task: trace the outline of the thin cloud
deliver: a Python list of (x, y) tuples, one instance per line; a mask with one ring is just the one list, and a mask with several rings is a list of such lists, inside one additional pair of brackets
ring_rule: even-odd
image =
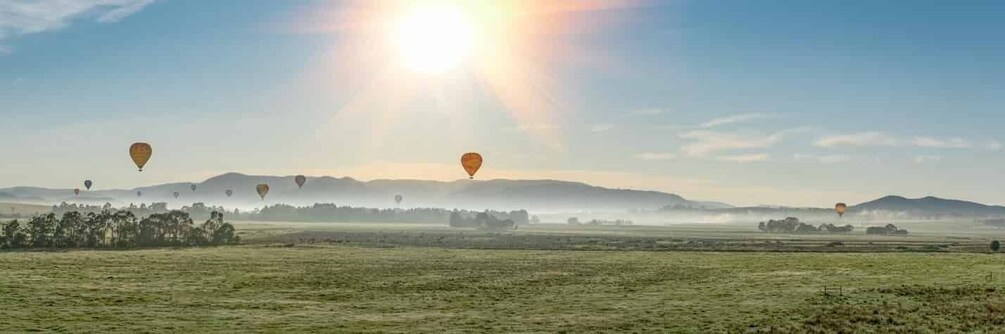
[[(36, 0), (32, 1), (16, 0), (0, 1), (0, 43), (10, 39), (25, 35), (59, 30), (69, 26), (75, 19), (91, 19), (100, 23), (114, 23), (136, 13), (155, 1), (153, 0)], [(12, 52), (12, 47), (0, 44), (0, 54)]]
[(973, 148), (974, 146), (971, 141), (958, 137), (942, 139), (930, 137), (914, 137), (911, 142), (912, 146), (931, 148)]
[(834, 164), (847, 162), (852, 160), (852, 157), (848, 155), (842, 155), (838, 154), (832, 155), (822, 155), (800, 154), (794, 154), (793, 159), (797, 161), (814, 162), (825, 164)]
[(919, 156), (915, 156), (913, 161), (917, 164), (927, 163), (934, 162), (938, 162), (942, 161), (942, 156), (925, 155), (921, 155)]
[(616, 126), (612, 124), (595, 124), (590, 128), (590, 132), (596, 133), (605, 132), (609, 131), (615, 128)]
[(759, 162), (769, 161), (771, 157), (767, 154), (762, 153), (760, 154), (749, 154), (739, 155), (723, 156), (717, 157), (714, 159), (722, 161), (742, 163)]
[(639, 159), (651, 161), (666, 160), (672, 160), (677, 158), (677, 155), (674, 153), (665, 153), (649, 152), (645, 152), (634, 156)]
[(750, 113), (744, 114), (733, 115), (725, 117), (713, 119), (702, 124), (701, 125), (702, 128), (709, 128), (724, 125), (744, 122), (754, 120), (767, 118), (771, 118), (771, 115), (760, 113)]
[(799, 130), (788, 130), (766, 135), (762, 134), (745, 134), (704, 130), (695, 130), (680, 134), (679, 138), (692, 141), (681, 148), (683, 152), (690, 156), (695, 156), (702, 157), (714, 152), (772, 147), (777, 143), (788, 133)]
[(842, 146), (864, 147), (873, 146), (895, 146), (899, 145), (899, 141), (895, 138), (887, 134), (880, 132), (863, 132), (851, 134), (828, 136), (817, 140), (813, 145), (826, 148), (834, 148)]

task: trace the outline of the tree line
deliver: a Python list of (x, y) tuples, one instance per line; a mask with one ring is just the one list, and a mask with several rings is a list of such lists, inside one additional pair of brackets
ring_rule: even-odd
[(855, 228), (851, 225), (837, 226), (833, 224), (823, 224), (816, 226), (800, 222), (798, 218), (792, 217), (788, 217), (782, 220), (770, 220), (767, 222), (760, 222), (757, 229), (762, 232), (771, 233), (796, 234), (829, 233), (851, 233)]
[[(456, 212), (465, 217), (474, 217), (478, 212), (463, 210), (450, 210), (437, 208), (383, 209), (341, 206), (329, 203), (319, 203), (311, 206), (297, 207), (291, 205), (279, 204), (265, 207), (256, 211), (238, 214), (236, 219), (245, 220), (268, 221), (326, 222), (391, 222), (440, 224), (449, 223), (452, 213)], [(529, 213), (525, 210), (516, 210), (514, 211), (484, 211), (490, 215), (501, 220), (510, 219), (517, 225), (530, 223)]]
[(0, 224), (0, 249), (48, 248), (124, 248), (178, 246), (200, 246), (234, 244), (239, 243), (240, 239), (232, 225), (224, 221), (224, 215), (219, 212), (212, 212), (209, 219), (197, 226), (187, 213), (175, 210), (163, 213), (155, 213), (140, 219), (128, 210), (106, 210), (98, 213), (91, 212), (85, 213), (74, 211), (64, 212), (60, 215), (53, 213), (35, 216), (24, 222), (16, 220)]
[(895, 225), (891, 224), (887, 224), (887, 225), (880, 227), (879, 226), (869, 227), (866, 230), (866, 234), (871, 235), (907, 235), (909, 230), (903, 229), (898, 229)]
[(502, 219), (494, 216), (488, 211), (476, 213), (473, 217), (468, 213), (455, 210), (450, 213), (449, 220), (449, 225), (452, 227), (472, 227), (487, 230), (503, 230), (514, 229), (516, 228), (516, 224), (513, 219)]
[[(185, 206), (177, 210), (188, 214), (195, 219), (209, 218), (212, 212), (227, 212), (234, 220), (264, 221), (319, 222), (372, 222), (449, 224), (451, 220), (451, 213), (456, 212), (466, 219), (473, 219), (481, 212), (464, 210), (451, 210), (436, 208), (386, 209), (341, 206), (331, 203), (319, 203), (309, 206), (300, 207), (284, 204), (278, 204), (243, 212), (236, 209), (229, 212), (222, 207), (208, 206), (203, 203), (195, 203), (190, 206)], [(70, 204), (64, 202), (51, 209), (58, 217), (68, 212), (79, 212), (83, 214), (99, 213), (112, 210), (112, 205), (107, 203), (103, 206)], [(146, 216), (170, 212), (165, 202), (148, 204), (132, 204), (120, 210), (129, 212), (136, 216)], [(531, 217), (526, 210), (502, 211), (489, 210), (484, 212), (501, 220), (511, 219), (515, 225), (531, 224), (536, 217)]]

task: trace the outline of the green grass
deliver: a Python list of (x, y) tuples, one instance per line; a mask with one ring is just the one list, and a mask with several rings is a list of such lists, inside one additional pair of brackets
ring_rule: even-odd
[[(206, 332), (286, 331), (419, 332), (656, 332), (817, 331), (1000, 331), (1005, 300), (1005, 259), (1000, 255), (916, 253), (780, 253), (531, 251), (325, 245), (285, 247), (268, 243), (233, 247), (122, 251), (0, 252), (0, 328), (6, 331), (127, 332), (149, 331)], [(821, 291), (823, 287), (843, 287), (843, 296), (825, 297)]]

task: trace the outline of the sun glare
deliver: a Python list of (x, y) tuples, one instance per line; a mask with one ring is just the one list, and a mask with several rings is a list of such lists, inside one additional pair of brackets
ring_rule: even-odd
[(474, 42), (474, 28), (470, 18), (457, 8), (445, 7), (418, 8), (404, 16), (398, 25), (393, 37), (396, 46), (403, 62), (406, 66), (418, 72), (434, 74), (442, 73), (456, 68), (465, 61), (471, 53)]

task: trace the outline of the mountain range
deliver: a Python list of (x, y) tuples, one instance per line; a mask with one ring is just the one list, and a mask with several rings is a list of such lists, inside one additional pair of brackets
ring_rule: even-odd
[[(432, 207), (505, 210), (524, 209), (541, 212), (650, 210), (671, 204), (699, 207), (720, 208), (729, 206), (723, 203), (690, 201), (678, 195), (663, 192), (597, 187), (583, 183), (551, 180), (461, 180), (449, 182), (421, 180), (383, 180), (361, 181), (346, 177), (308, 177), (304, 188), (298, 188), (292, 176), (269, 176), (228, 173), (193, 183), (173, 183), (130, 189), (123, 189), (82, 191), (78, 197), (69, 189), (52, 189), (33, 187), (19, 187), (0, 189), (0, 200), (26, 203), (47, 204), (65, 202), (123, 205), (130, 203), (166, 202), (171, 206), (187, 205), (197, 202), (220, 206), (245, 208), (279, 203), (297, 205), (320, 203), (383, 208), (396, 206), (394, 195), (402, 194), (402, 207)], [(260, 199), (254, 187), (261, 183), (271, 186), (265, 200)], [(234, 191), (231, 197), (224, 195), (227, 190)], [(176, 191), (181, 195), (176, 200), (173, 195)], [(194, 183), (196, 190), (190, 188)]]
[[(725, 203), (687, 200), (680, 195), (662, 192), (598, 187), (583, 183), (553, 180), (461, 180), (448, 182), (423, 180), (382, 180), (362, 181), (347, 177), (338, 178), (326, 176), (308, 178), (303, 188), (298, 188), (292, 176), (247, 175), (238, 173), (226, 173), (196, 183), (171, 183), (130, 189), (90, 190), (75, 196), (70, 189), (53, 189), (34, 187), (17, 187), (0, 189), (0, 201), (50, 205), (62, 202), (94, 204), (112, 203), (117, 206), (139, 203), (165, 202), (174, 207), (200, 202), (210, 205), (240, 208), (250, 208), (270, 204), (310, 205), (316, 203), (334, 203), (341, 205), (382, 208), (395, 207), (394, 196), (400, 194), (404, 198), (401, 207), (435, 207), (480, 210), (486, 209), (501, 210), (527, 209), (533, 212), (610, 212), (661, 209), (667, 211), (682, 210), (737, 214), (763, 214), (778, 211), (790, 211), (794, 208), (748, 207), (734, 207)], [(888, 196), (849, 207), (849, 215), (880, 212), (896, 212), (914, 215), (1005, 216), (1005, 207), (957, 200), (928, 197), (913, 199), (897, 196)], [(269, 184), (271, 189), (264, 201), (255, 192), (256, 184)], [(803, 208), (803, 212), (827, 212), (828, 208)], [(224, 195), (227, 190), (233, 190), (233, 197)], [(176, 192), (180, 193), (177, 199), (172, 194)]]

